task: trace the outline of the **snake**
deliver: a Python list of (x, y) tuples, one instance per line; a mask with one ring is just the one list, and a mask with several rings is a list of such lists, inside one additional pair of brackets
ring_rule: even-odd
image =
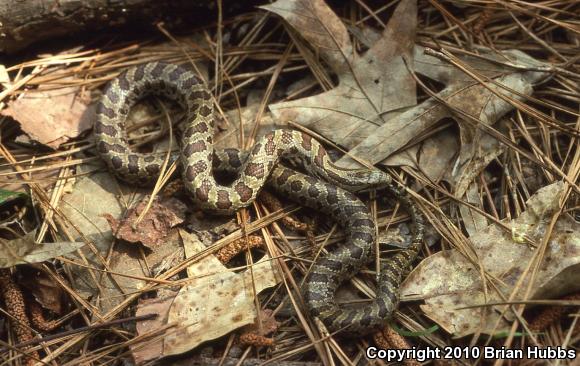
[[(424, 226), (422, 215), (406, 193), (395, 185), (390, 175), (378, 169), (348, 169), (336, 166), (320, 142), (304, 132), (288, 129), (273, 130), (257, 140), (250, 150), (244, 151), (235, 148), (214, 149), (213, 144), (215, 122), (212, 96), (202, 79), (190, 70), (178, 65), (160, 62), (148, 62), (125, 70), (107, 84), (96, 108), (97, 117), (94, 127), (96, 150), (111, 172), (119, 179), (129, 184), (152, 185), (157, 180), (166, 157), (159, 154), (138, 152), (131, 150), (125, 129), (125, 123), (131, 108), (138, 101), (149, 95), (164, 97), (178, 104), (184, 111), (179, 153), (170, 155), (169, 161), (179, 160), (184, 187), (197, 208), (220, 215), (227, 215), (251, 204), (265, 185), (305, 207), (322, 212), (342, 226), (346, 239), (343, 243), (316, 260), (311, 267), (302, 290), (308, 313), (322, 322), (329, 331), (350, 334), (363, 334), (385, 325), (391, 318), (398, 305), (400, 284), (412, 266), (422, 245)], [(411, 245), (382, 261), (377, 277), (376, 299), (362, 306), (340, 306), (335, 297), (338, 286), (353, 277), (374, 258), (377, 227), (368, 207), (354, 193), (373, 189), (378, 190), (385, 189), (401, 203), (412, 219), (414, 229)], [(235, 178), (228, 184), (219, 184), (213, 174), (217, 172), (232, 173)], [(290, 161), (299, 162), (303, 172), (287, 166)]]

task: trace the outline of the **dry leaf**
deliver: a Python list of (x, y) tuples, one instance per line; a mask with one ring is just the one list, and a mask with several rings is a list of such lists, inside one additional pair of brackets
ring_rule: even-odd
[[(365, 140), (350, 150), (350, 154), (366, 160), (373, 164), (379, 163), (394, 153), (422, 132), (431, 127), (444, 118), (454, 118), (461, 121), (463, 117), (455, 113), (432, 97), (422, 103), (398, 115), (372, 131)], [(437, 94), (439, 98), (444, 100), (452, 107), (462, 111), (487, 124), (491, 125), (512, 109), (512, 106), (498, 97), (485, 87), (473, 80), (467, 81), (457, 74), (461, 71), (451, 72), (448, 68), (440, 67), (444, 70), (439, 73), (423, 71), (429, 68), (425, 67), (415, 71), (419, 73), (427, 73), (441, 81), (453, 80), (446, 88)], [(494, 81), (525, 95), (530, 95), (533, 91), (532, 84), (545, 77), (546, 73), (533, 71), (525, 72), (514, 72), (506, 67), (502, 72), (495, 76)], [(476, 157), (475, 153), (478, 149), (481, 133), (469, 124), (460, 124), (463, 145), (460, 154), (460, 168)], [(506, 51), (500, 55), (524, 66), (538, 66), (539, 62), (519, 51)], [(488, 82), (487, 87), (508, 97), (518, 100), (522, 98)], [(356, 167), (357, 163), (347, 158), (343, 158), (343, 165)], [(431, 57), (430, 66), (442, 63), (435, 57)], [(489, 74), (488, 70), (482, 74)], [(423, 59), (428, 59), (426, 54)]]
[[(60, 209), (97, 249), (98, 254), (86, 247), (82, 251), (84, 258), (75, 256), (70, 259), (80, 262), (88, 261), (87, 265), (104, 270), (104, 258), (108, 258), (108, 269), (112, 272), (128, 275), (147, 277), (153, 276), (149, 269), (154, 270), (165, 261), (178, 261), (184, 256), (178, 235), (175, 231), (166, 237), (164, 244), (147, 253), (137, 246), (115, 241), (108, 223), (103, 215), (108, 214), (116, 218), (121, 217), (125, 210), (124, 205), (135, 200), (135, 191), (144, 195), (145, 190), (140, 190), (133, 187), (127, 187), (116, 181), (113, 176), (106, 172), (83, 177), (78, 179), (72, 192), (63, 196)], [(125, 300), (123, 294), (135, 293), (147, 283), (133, 278), (112, 274), (97, 274), (93, 271), (79, 266), (69, 265), (72, 276), (74, 289), (85, 299), (91, 299), (101, 312), (106, 312)], [(87, 166), (83, 169), (94, 170), (94, 167)]]
[[(478, 332), (493, 333), (496, 323), (500, 323), (495, 332), (507, 330), (512, 326), (499, 316), (503, 306), (485, 306), (468, 309), (458, 309), (462, 307), (481, 305), (486, 303), (504, 301), (497, 293), (490, 282), (486, 282), (487, 288), (487, 300), (484, 294), (480, 268), (474, 265), (457, 250), (445, 250), (430, 256), (419, 264), (403, 284), (401, 291), (404, 299), (413, 300), (425, 299), (425, 304), (421, 306), (426, 315), (435, 321), (448, 332), (459, 337)], [(514, 238), (527, 236), (535, 242), (540, 243), (549, 223), (551, 215), (556, 211), (563, 191), (563, 183), (559, 182), (541, 189), (527, 201), (527, 210), (511, 223), (514, 233), (507, 233), (495, 225), (491, 225), (472, 236), (469, 240), (487, 278), (495, 284), (506, 298), (509, 296), (534, 254), (534, 250)], [(580, 224), (566, 215), (562, 215), (554, 226), (545, 255), (537, 274), (532, 293), (533, 298), (547, 298), (557, 297), (580, 290), (577, 274), (580, 269)], [(522, 299), (524, 291), (530, 286), (530, 272), (523, 279), (522, 284), (514, 300)]]
[[(219, 262), (214, 256), (207, 256), (186, 269), (191, 280), (182, 288), (172, 304), (168, 317), (168, 322), (178, 324), (178, 329), (165, 337), (164, 342), (164, 355), (172, 355), (182, 353), (194, 348), (203, 342), (217, 338), (245, 325), (253, 323), (257, 315), (254, 298), (258, 293), (277, 284), (279, 280), (270, 258), (266, 256), (253, 265), (252, 271), (248, 270), (238, 273), (232, 271)], [(204, 245), (193, 235), (180, 231), (187, 257), (191, 256), (205, 249)]]
[(115, 237), (133, 243), (141, 243), (150, 249), (155, 249), (155, 247), (164, 243), (164, 239), (168, 234), (170, 229), (184, 221), (183, 215), (187, 208), (181, 201), (173, 198), (166, 199), (159, 203), (159, 199), (155, 199), (138, 225), (134, 225), (136, 221), (147, 206), (149, 199), (148, 195), (134, 208), (127, 211), (125, 218), (119, 221), (109, 214), (104, 214), (111, 227)]
[(48, 243), (40, 244), (35, 242), (36, 230), (27, 233), (24, 237), (11, 240), (0, 239), (0, 268), (5, 268), (14, 266), (19, 264), (32, 263), (37, 263), (70, 253), (86, 245), (81, 242), (68, 242)]
[[(451, 169), (441, 166), (437, 175), (451, 183), (455, 196), (481, 209), (479, 181), (473, 180), (487, 167), (490, 162), (505, 151), (505, 146), (494, 137), (482, 132), (468, 123), (459, 123), (460, 138), (443, 145), (450, 150), (459, 150)], [(427, 55), (417, 46), (415, 56), (417, 71), (422, 74), (447, 85), (447, 90), (456, 90), (457, 95), (447, 99), (448, 103), (453, 107), (469, 114), (487, 125), (492, 125), (513, 108), (483, 86), (475, 83), (468, 75), (454, 66), (432, 56)], [(506, 61), (523, 66), (541, 66), (541, 63), (518, 51), (506, 51), (500, 54), (483, 49), (480, 57), (465, 55), (459, 58), (477, 72), (525, 95), (533, 93), (532, 84), (547, 75), (544, 73), (533, 71), (514, 73), (514, 69), (503, 65)], [(489, 221), (481, 214), (465, 206), (460, 206), (460, 212), (467, 232), (471, 235), (487, 226)], [(465, 118), (441, 107), (437, 108), (445, 114), (435, 114), (434, 122), (442, 118), (451, 117), (460, 122)], [(425, 159), (425, 151), (421, 156), (417, 155), (418, 166), (433, 173), (434, 166), (429, 166), (430, 159)], [(489, 84), (491, 89), (518, 100), (523, 98), (507, 93), (497, 86)], [(501, 124), (496, 130), (506, 129)]]
[[(188, 267), (187, 271), (190, 279), (177, 295), (170, 294), (160, 299), (142, 301), (136, 315), (154, 313), (159, 315), (157, 319), (138, 323), (137, 329), (139, 336), (156, 333), (157, 337), (152, 340), (145, 339), (146, 346), (138, 342), (132, 349), (135, 360), (139, 363), (149, 361), (160, 357), (182, 353), (192, 349), (202, 343), (219, 337), (245, 325), (253, 324), (257, 316), (254, 299), (254, 287), (258, 293), (267, 288), (275, 285), (280, 281), (268, 255), (255, 263), (253, 269), (237, 273), (224, 266), (213, 255), (209, 255)], [(190, 257), (206, 249), (196, 236), (180, 230), (180, 234), (186, 253), (186, 257)], [(272, 330), (272, 323), (268, 322), (267, 329)]]
[(408, 166), (417, 168), (419, 170), (434, 183), (440, 182), (453, 167), (453, 162), (457, 155), (459, 150), (459, 143), (456, 132), (451, 129), (445, 129), (420, 143), (393, 155), (392, 155), (380, 163), (389, 166)]
[[(505, 145), (501, 144), (497, 139), (488, 135), (484, 135), (470, 143), (462, 143), (458, 159), (459, 160), (463, 159), (464, 165), (457, 172), (449, 171), (447, 173), (448, 181), (454, 184), (454, 195), (459, 198), (463, 198), (467, 202), (475, 206), (483, 209), (480, 191), (481, 191), (479, 181), (475, 179), (488, 165), (493, 160), (505, 151)], [(489, 223), (486, 217), (478, 212), (464, 205), (460, 205), (459, 209), (463, 220), (466, 231), (471, 235), (486, 227)]]
[(29, 90), (17, 99), (8, 104), (7, 108), (1, 111), (1, 115), (10, 116), (20, 123), (22, 130), (28, 134), (31, 138), (43, 144), (55, 149), (70, 139), (78, 136), (83, 132), (91, 128), (96, 117), (94, 105), (90, 105), (80, 95), (78, 87), (51, 90)]
[(42, 305), (43, 308), (48, 309), (57, 314), (62, 316), (63, 310), (63, 301), (65, 298), (65, 294), (63, 289), (47, 272), (42, 269), (42, 266), (22, 266), (19, 270), (22, 276), (19, 282), (22, 285), (32, 294), (37, 302)]
[(282, 16), (315, 50), (333, 70), (338, 75), (339, 83), (335, 88), (321, 94), (297, 100), (269, 105), (273, 116), (283, 122), (293, 121), (314, 130), (340, 145), (351, 147), (357, 144), (388, 119), (387, 113), (416, 104), (415, 82), (407, 70), (403, 58), (412, 63), (416, 24), (416, 1), (404, 0), (398, 5), (382, 36), (364, 55), (360, 55), (354, 50), (345, 26), (326, 4), (323, 0), (279, 0), (262, 8)]
[[(164, 336), (163, 332), (158, 331), (166, 327), (168, 312), (178, 292), (171, 292), (165, 296), (152, 299), (140, 299), (135, 316), (141, 316), (155, 313), (157, 317), (152, 319), (139, 321), (136, 324), (136, 329), (138, 336), (143, 339), (139, 342), (131, 343), (130, 347), (135, 363), (140, 365), (148, 361), (157, 359), (163, 357), (163, 343), (162, 339)], [(173, 330), (170, 327), (169, 331)]]
[[(432, 56), (425, 55), (421, 47), (415, 47), (415, 61), (416, 71), (447, 85), (437, 96), (450, 104), (450, 108), (431, 98), (417, 106), (402, 113), (375, 130), (371, 135), (357, 146), (350, 150), (350, 154), (365, 159), (374, 164), (378, 163), (389, 164), (399, 163), (415, 167), (432, 178), (445, 179), (453, 185), (455, 197), (462, 199), (466, 195), (465, 200), (479, 208), (481, 203), (478, 195), (467, 194), (469, 188), (472, 193), (479, 190), (478, 183), (471, 182), (486, 168), (488, 164), (505, 150), (505, 146), (497, 141), (495, 137), (481, 132), (470, 123), (460, 123), (467, 118), (452, 110), (459, 110), (488, 125), (493, 125), (512, 109), (511, 105), (494, 94), (491, 90), (517, 100), (524, 99), (489, 82), (484, 86), (476, 82), (460, 70)], [(495, 63), (507, 59), (513, 64), (532, 67), (541, 66), (539, 62), (519, 51), (506, 51), (501, 54), (495, 54), (489, 51), (481, 51), (487, 60), (470, 56), (461, 57), (463, 63), (467, 63), (480, 74), (493, 78), (496, 82), (524, 95), (530, 95), (533, 91), (532, 85), (548, 74), (536, 71), (516, 72), (511, 68)], [(444, 118), (452, 118), (459, 122), (460, 134), (459, 141), (451, 139), (441, 146), (446, 150), (444, 159), (434, 158), (426, 155), (430, 153), (440, 154), (440, 149), (428, 149), (429, 145), (440, 142), (438, 136), (433, 137), (434, 141), (428, 140), (417, 146), (394, 155), (393, 154), (416, 136), (433, 126)], [(488, 224), (487, 218), (466, 207), (461, 207), (461, 213), (467, 230), (471, 235)], [(343, 166), (355, 167), (359, 164), (347, 156), (340, 160)], [(431, 164), (434, 160), (440, 164)]]
[(274, 332), (279, 328), (280, 324), (275, 318), (273, 311), (270, 309), (261, 309), (260, 314), (260, 322), (256, 321), (253, 323), (243, 327), (242, 330), (245, 333), (251, 333), (258, 334), (264, 336), (268, 335)]

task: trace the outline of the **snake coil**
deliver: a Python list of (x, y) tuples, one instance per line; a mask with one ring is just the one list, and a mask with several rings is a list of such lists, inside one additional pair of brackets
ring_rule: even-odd
[[(248, 153), (235, 149), (213, 150), (214, 117), (211, 95), (203, 83), (194, 73), (179, 66), (158, 62), (152, 62), (128, 69), (109, 83), (97, 107), (97, 118), (94, 129), (97, 151), (112, 172), (120, 179), (131, 184), (151, 184), (157, 179), (165, 156), (137, 153), (130, 150), (123, 126), (131, 107), (140, 99), (151, 94), (164, 96), (178, 103), (185, 111), (184, 120), (188, 122), (181, 136), (180, 155), (171, 158), (180, 160), (184, 184), (194, 202), (203, 209), (219, 214), (229, 214), (252, 203), (265, 184), (303, 205), (323, 212), (342, 225), (347, 235), (346, 242), (315, 263), (305, 285), (304, 295), (311, 315), (319, 318), (331, 332), (347, 328), (347, 333), (363, 333), (383, 325), (398, 305), (398, 289), (403, 277), (416, 257), (421, 245), (423, 234), (423, 220), (416, 207), (403, 192), (394, 186), (389, 175), (379, 170), (341, 168), (333, 164), (322, 145), (308, 135), (295, 131), (283, 129), (271, 132), (258, 141)], [(391, 257), (383, 264), (378, 279), (377, 297), (370, 305), (354, 308), (340, 308), (335, 299), (335, 293), (339, 285), (356, 273), (375, 256), (376, 225), (367, 208), (352, 192), (371, 188), (385, 188), (404, 205), (413, 220), (415, 229), (412, 245)], [(231, 185), (219, 185), (213, 177), (213, 170), (238, 174)], [(278, 164), (280, 159), (298, 158), (303, 163), (306, 175)]]

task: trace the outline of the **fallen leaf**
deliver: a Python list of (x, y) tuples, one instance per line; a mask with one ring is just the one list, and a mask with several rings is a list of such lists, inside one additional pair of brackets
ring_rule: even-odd
[[(266, 256), (256, 263), (251, 270), (237, 273), (229, 269), (222, 264), (213, 256), (207, 256), (190, 266), (187, 270), (190, 280), (186, 286), (182, 287), (171, 307), (168, 317), (168, 322), (178, 324), (178, 329), (164, 337), (164, 355), (172, 355), (182, 353), (194, 348), (203, 342), (217, 338), (245, 325), (253, 323), (257, 315), (254, 298), (259, 293), (265, 289), (276, 285), (280, 280), (270, 258)], [(201, 251), (205, 250), (205, 246), (193, 235), (181, 231), (187, 258)]]
[(404, 58), (411, 63), (413, 58), (413, 46), (416, 28), (416, 0), (403, 0), (397, 7), (381, 37), (364, 55), (360, 55), (354, 50), (345, 26), (326, 4), (323, 0), (279, 0), (262, 8), (282, 16), (316, 51), (339, 77), (339, 84), (334, 88), (318, 95), (287, 102), (272, 104), (269, 107), (274, 117), (283, 122), (293, 121), (314, 130), (338, 144), (349, 147), (355, 146), (367, 137), (374, 130), (388, 120), (388, 113), (416, 104), (415, 82), (405, 66)]
[(261, 309), (260, 314), (260, 322), (257, 321), (257, 317), (253, 323), (243, 327), (242, 330), (245, 333), (253, 333), (258, 334), (264, 336), (268, 335), (276, 331), (279, 327), (280, 323), (275, 319), (273, 311), (270, 309)]
[[(119, 182), (107, 172), (80, 177), (76, 183), (72, 192), (63, 196), (59, 208), (82, 233), (84, 238), (90, 241), (96, 252), (87, 247), (82, 249), (83, 258), (69, 255), (69, 258), (95, 268), (106, 269), (115, 273), (109, 274), (97, 273), (84, 267), (67, 264), (72, 275), (72, 287), (86, 300), (92, 299), (93, 304), (102, 312), (107, 312), (125, 299), (124, 295), (133, 293), (146, 285), (145, 281), (114, 274), (117, 273), (131, 276), (152, 277), (158, 266), (169, 266), (183, 257), (183, 251), (178, 234), (174, 230), (164, 239), (164, 244), (147, 253), (138, 246), (115, 241), (110, 227), (103, 215), (108, 214), (115, 218), (121, 218), (125, 210), (125, 205), (140, 199), (145, 195), (146, 190), (132, 187), (128, 187)], [(94, 166), (84, 166), (77, 172), (82, 175), (83, 170), (95, 170)], [(82, 240), (81, 235), (75, 240)]]
[(181, 201), (173, 198), (165, 199), (162, 203), (156, 198), (151, 205), (139, 223), (135, 224), (137, 220), (148, 205), (149, 197), (147, 196), (134, 208), (129, 209), (122, 220), (118, 220), (109, 214), (104, 214), (111, 227), (115, 237), (133, 243), (141, 243), (150, 249), (154, 249), (155, 247), (164, 243), (164, 239), (168, 234), (170, 229), (184, 221), (183, 215), (187, 208)]
[[(420, 306), (425, 314), (454, 336), (460, 337), (479, 332), (491, 334), (508, 330), (512, 326), (499, 314), (505, 306), (483, 306), (487, 303), (504, 301), (503, 296), (507, 299), (518, 281), (522, 281), (514, 300), (523, 299), (524, 292), (530, 285), (530, 272), (523, 274), (526, 267), (538, 249), (532, 249), (517, 239), (524, 236), (531, 238), (534, 242), (539, 243), (543, 240), (551, 216), (558, 208), (559, 200), (563, 192), (563, 183), (558, 182), (541, 189), (527, 201), (527, 210), (511, 223), (514, 233), (507, 233), (496, 225), (490, 225), (469, 238), (474, 254), (479, 261), (476, 266), (457, 250), (445, 250), (430, 256), (421, 262), (412, 272), (402, 286), (401, 290), (402, 298), (406, 300), (425, 300), (425, 304)], [(532, 287), (532, 298), (541, 299), (558, 297), (580, 290), (577, 274), (580, 269), (580, 224), (566, 215), (561, 215), (555, 224), (543, 259)], [(482, 273), (487, 273), (487, 299), (484, 290), (484, 284), (481, 277)], [(497, 293), (492, 284), (498, 288), (502, 296)], [(507, 312), (505, 316), (509, 318), (511, 313)], [(459, 309), (471, 306), (475, 308)]]
[(0, 268), (5, 268), (14, 266), (19, 264), (32, 263), (37, 263), (70, 253), (86, 245), (81, 242), (66, 242), (48, 243), (40, 244), (35, 242), (36, 229), (19, 238), (11, 240), (0, 239)]
[[(454, 185), (454, 195), (459, 198), (463, 198), (467, 202), (476, 207), (483, 209), (480, 191), (481, 191), (479, 181), (475, 179), (488, 165), (492, 161), (505, 151), (505, 145), (501, 144), (498, 140), (489, 135), (484, 135), (475, 141), (468, 143), (462, 143), (459, 155), (457, 160), (463, 159), (464, 163), (462, 167), (458, 169), (456, 173), (452, 171), (448, 171), (447, 180)], [(459, 209), (464, 223), (465, 228), (470, 236), (487, 226), (489, 223), (486, 217), (478, 212), (464, 205), (460, 205)], [(476, 149), (472, 150), (475, 145)]]
[(387, 166), (406, 166), (413, 167), (419, 170), (434, 183), (440, 182), (453, 167), (453, 161), (456, 157), (459, 151), (459, 143), (456, 131), (448, 128), (423, 141), (422, 142), (400, 152), (392, 155), (380, 163)]
[[(170, 293), (159, 298), (140, 301), (136, 316), (153, 313), (160, 315), (155, 319), (137, 323), (137, 332), (140, 337), (145, 337), (142, 343), (136, 343), (132, 348), (133, 356), (138, 364), (166, 356), (182, 353), (194, 348), (203, 342), (217, 338), (245, 325), (254, 323), (258, 315), (255, 308), (253, 289), (259, 292), (280, 282), (268, 255), (255, 264), (253, 269), (238, 273), (231, 271), (212, 255), (208, 255), (187, 268), (189, 278), (188, 285), (182, 287), (178, 294)], [(188, 258), (206, 249), (196, 236), (181, 230), (179, 231)], [(277, 325), (274, 320), (266, 318), (264, 330), (272, 332)], [(155, 334), (155, 339), (147, 339), (146, 334)]]
[(139, 342), (134, 342), (130, 344), (131, 351), (135, 362), (138, 366), (146, 362), (163, 357), (163, 333), (159, 331), (166, 327), (168, 312), (178, 292), (172, 292), (152, 299), (140, 299), (135, 316), (141, 316), (151, 314), (157, 314), (155, 318), (136, 322), (136, 332), (142, 340)]
[(18, 192), (2, 189), (0, 189), (0, 205), (4, 205), (18, 199), (22, 199), (28, 196), (24, 193), (22, 192)]
[[(463, 121), (468, 118), (453, 110), (459, 110), (488, 125), (493, 125), (512, 109), (512, 105), (495, 95), (491, 90), (517, 100), (524, 100), (521, 96), (505, 90), (490, 82), (483, 85), (476, 82), (460, 70), (420, 51), (423, 48), (415, 47), (415, 64), (417, 72), (446, 84), (446, 88), (437, 94), (439, 98), (445, 101), (450, 107), (441, 103), (435, 98), (431, 98), (391, 119), (358, 145), (350, 150), (349, 154), (362, 158), (374, 164), (379, 163), (391, 165), (398, 162), (415, 168), (436, 179), (444, 179), (452, 185), (454, 195), (459, 199), (464, 199), (476, 207), (481, 207), (481, 201), (475, 192), (479, 192), (479, 184), (473, 180), (487, 167), (489, 163), (506, 149), (495, 137), (482, 132), (471, 124)], [(516, 72), (511, 68), (495, 63), (507, 59), (513, 64), (532, 67), (541, 65), (539, 62), (519, 51), (508, 51), (498, 54), (483, 50), (481, 59), (471, 56), (461, 56), (462, 62), (467, 63), (480, 74), (491, 78), (496, 82), (524, 95), (531, 95), (533, 83), (545, 77), (546, 73), (534, 71)], [(428, 140), (413, 148), (396, 154), (399, 149), (426, 130), (445, 118), (452, 119), (459, 122), (460, 140), (450, 139), (442, 146), (446, 151), (444, 155), (455, 160), (433, 158), (426, 154), (440, 154), (440, 149), (432, 150), (422, 148), (434, 144)], [(476, 211), (463, 206), (460, 210), (467, 231), (471, 234), (488, 225), (487, 219)], [(339, 162), (343, 167), (354, 167), (358, 165), (351, 157), (343, 157)], [(440, 164), (431, 164), (434, 159)]]
[[(152, 312), (160, 315), (154, 323), (150, 321), (137, 327), (139, 336), (149, 333), (161, 332), (156, 339), (148, 341), (146, 350), (136, 344), (134, 352), (135, 358), (142, 361), (148, 361), (158, 357), (178, 354), (193, 349), (203, 342), (217, 338), (245, 325), (253, 324), (258, 314), (255, 308), (254, 288), (258, 293), (277, 284), (281, 280), (267, 255), (255, 264), (251, 271), (235, 272), (226, 267), (212, 254), (201, 259), (187, 268), (188, 279), (187, 285), (183, 286), (175, 297), (172, 295), (143, 303), (137, 313), (144, 314)], [(206, 249), (196, 236), (180, 230), (180, 235), (188, 258)], [(167, 326), (172, 327), (164, 331)]]
[[(474, 210), (473, 210), (465, 205), (459, 205), (459, 209), (465, 230), (471, 236), (482, 230), (488, 226), (489, 222), (485, 216)], [(464, 200), (476, 207), (480, 207), (481, 205), (480, 187), (477, 181), (473, 181), (465, 194)]]
[[(454, 113), (452, 109), (442, 104), (436, 98), (430, 98), (422, 103), (394, 117), (381, 126), (374, 128), (362, 142), (350, 150), (349, 154), (364, 159), (373, 164), (381, 162), (402, 148), (415, 137), (445, 118), (452, 118), (461, 122), (464, 117)], [(454, 72), (442, 66), (440, 73), (424, 71), (429, 69), (423, 66), (417, 72), (427, 74), (443, 82), (450, 81), (446, 88), (437, 94), (438, 98), (443, 100), (453, 108), (461, 111), (489, 125), (493, 124), (509, 111), (513, 109), (511, 105), (492, 93), (489, 89), (517, 100), (523, 100), (520, 96), (505, 90), (489, 82), (484, 86), (473, 80), (465, 80), (465, 76), (459, 77), (459, 70)], [(532, 84), (545, 77), (546, 73), (534, 71), (524, 72), (512, 72), (514, 70), (506, 67), (503, 71), (495, 74), (494, 81), (524, 95), (529, 95), (533, 92)], [(467, 123), (460, 123), (463, 144), (460, 154), (460, 168), (475, 157), (474, 153), (478, 150), (478, 143), (482, 133)], [(519, 51), (505, 51), (500, 55), (524, 66), (538, 66), (539, 62)], [(345, 156), (341, 161), (343, 166), (355, 167), (358, 163)], [(491, 72), (479, 61), (477, 72), (484, 69), (481, 73), (485, 75)], [(431, 57), (429, 63), (422, 61), (431, 66), (442, 63), (437, 58)], [(421, 60), (428, 60), (427, 54)], [(415, 57), (420, 48), (416, 48)], [(497, 66), (491, 69), (496, 70)]]
[(9, 116), (20, 123), (22, 130), (35, 140), (56, 150), (60, 145), (90, 129), (96, 117), (94, 105), (89, 105), (88, 101), (80, 96), (80, 88), (72, 87), (53, 90), (30, 90), (8, 104), (7, 108), (1, 111), (2, 115)]
[(51, 311), (59, 315), (63, 315), (63, 302), (65, 298), (65, 294), (63, 288), (48, 274), (43, 270), (41, 266), (22, 266), (19, 270), (22, 275), (19, 283), (25, 287), (33, 295), (35, 299), (42, 307)]

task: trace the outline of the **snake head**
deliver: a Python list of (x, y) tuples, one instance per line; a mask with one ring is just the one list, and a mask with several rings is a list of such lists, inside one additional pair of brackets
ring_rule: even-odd
[(375, 169), (371, 171), (370, 172), (368, 180), (368, 184), (375, 187), (383, 187), (391, 183), (391, 176), (385, 172), (382, 171), (377, 169)]
[(350, 175), (352, 182), (356, 182), (356, 186), (360, 187), (360, 190), (374, 189), (379, 188), (383, 188), (391, 183), (391, 177), (386, 173), (382, 171), (377, 169), (371, 170), (363, 170), (353, 171)]

